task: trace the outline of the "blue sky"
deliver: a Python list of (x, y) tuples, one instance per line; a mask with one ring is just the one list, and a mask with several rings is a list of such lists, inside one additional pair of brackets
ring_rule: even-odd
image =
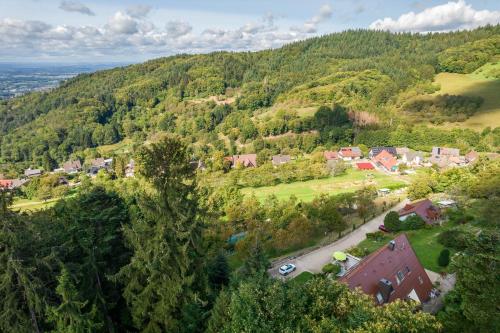
[(183, 52), (190, 53), (220, 50), (256, 50), (280, 46), (286, 43), (328, 33), (354, 28), (420, 32), (468, 29), (487, 24), (496, 24), (500, 22), (500, 1), (488, 0), (455, 0), (451, 1), (423, 0), (412, 1), (378, 0), (215, 0), (150, 1), (124, 0), (0, 0), (0, 41), (4, 47), (0, 48), (0, 61), (36, 61), (93, 62), (116, 61), (136, 62), (151, 58)]

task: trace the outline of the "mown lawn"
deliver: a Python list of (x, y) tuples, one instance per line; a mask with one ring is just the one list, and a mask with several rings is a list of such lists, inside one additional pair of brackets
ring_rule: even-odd
[(254, 188), (245, 188), (241, 191), (246, 195), (255, 195), (261, 202), (270, 195), (274, 195), (281, 200), (286, 200), (292, 195), (296, 196), (299, 200), (306, 201), (310, 201), (321, 194), (325, 193), (330, 195), (356, 191), (364, 186), (373, 185), (378, 188), (397, 186), (405, 186), (404, 177), (384, 174), (375, 170), (369, 171), (360, 171), (356, 169), (351, 169), (345, 175), (301, 182), (297, 182), (286, 184), (281, 184), (273, 186)]
[(309, 272), (305, 271), (304, 271), (291, 280), (291, 283), (299, 284), (303, 284), (310, 280), (310, 279), (315, 275)]
[(34, 200), (24, 199), (16, 199), (13, 204), (10, 208), (13, 210), (18, 211), (30, 211), (39, 210), (47, 208), (54, 206), (59, 199), (60, 198), (56, 198), (52, 199), (49, 199), (45, 201)]
[[(429, 229), (425, 229), (405, 231), (415, 252), (421, 263), (425, 268), (438, 273), (442, 271), (446, 271), (446, 268), (440, 267), (437, 262), (438, 257), (440, 253), (445, 247), (439, 243), (438, 244), (437, 237), (441, 232), (450, 228), (452, 225), (446, 225), (433, 227)], [(371, 253), (383, 246), (385, 246), (389, 241), (395, 237), (395, 235), (390, 233), (378, 240), (366, 239), (357, 245), (358, 247), (367, 249)], [(451, 256), (455, 252), (450, 248)]]

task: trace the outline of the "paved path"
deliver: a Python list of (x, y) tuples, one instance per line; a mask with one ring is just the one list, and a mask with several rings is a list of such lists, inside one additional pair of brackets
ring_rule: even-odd
[(366, 238), (366, 233), (377, 231), (380, 224), (383, 224), (384, 218), (387, 213), (392, 210), (400, 210), (408, 201), (404, 200), (392, 208), (391, 209), (369, 221), (352, 232), (332, 243), (292, 259), (284, 259), (272, 263), (272, 267), (268, 271), (269, 274), (274, 277), (281, 277), (278, 272), (278, 268), (285, 263), (290, 263), (295, 264), (297, 268), (293, 273), (289, 274), (286, 278), (292, 278), (305, 271), (313, 273), (319, 273), (326, 264), (331, 261), (331, 257), (334, 251), (343, 251), (358, 244)]

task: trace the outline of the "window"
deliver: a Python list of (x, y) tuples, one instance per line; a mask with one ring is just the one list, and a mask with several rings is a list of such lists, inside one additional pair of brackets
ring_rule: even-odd
[(384, 300), (382, 295), (379, 291), (376, 295), (377, 300), (379, 304), (385, 303), (384, 302)]
[(397, 284), (399, 285), (404, 279), (404, 274), (400, 271), (398, 271), (396, 275)]
[(421, 276), (419, 276), (418, 279), (420, 284), (423, 284), (423, 280)]
[(411, 272), (410, 268), (408, 267), (410, 266), (406, 266), (406, 270), (405, 274), (407, 274)]

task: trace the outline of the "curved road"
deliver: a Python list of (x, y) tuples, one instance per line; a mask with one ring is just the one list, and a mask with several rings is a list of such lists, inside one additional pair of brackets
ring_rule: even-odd
[(355, 246), (366, 238), (366, 233), (377, 231), (380, 224), (383, 224), (385, 216), (389, 211), (396, 210), (396, 211), (404, 207), (408, 200), (404, 200), (391, 208), (391, 209), (369, 221), (354, 231), (330, 244), (317, 249), (297, 257), (294, 259), (282, 259), (278, 261), (272, 262), (272, 266), (267, 272), (273, 277), (286, 278), (278, 274), (278, 270), (280, 266), (286, 263), (291, 263), (296, 265), (297, 269), (286, 277), (287, 279), (292, 278), (305, 271), (313, 273), (320, 273), (324, 265), (331, 261), (331, 257), (334, 251), (344, 251), (351, 247)]

